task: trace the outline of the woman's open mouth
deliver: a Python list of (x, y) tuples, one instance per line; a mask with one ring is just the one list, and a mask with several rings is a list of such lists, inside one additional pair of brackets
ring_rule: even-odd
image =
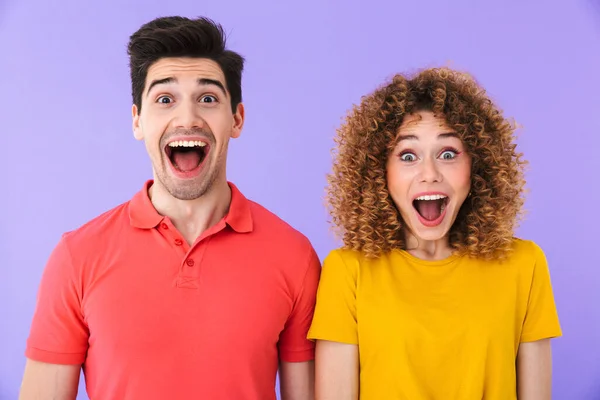
[(429, 227), (437, 226), (441, 223), (445, 215), (446, 207), (448, 205), (449, 199), (447, 195), (443, 194), (431, 194), (427, 195), (421, 195), (413, 200), (413, 206), (422, 224)]

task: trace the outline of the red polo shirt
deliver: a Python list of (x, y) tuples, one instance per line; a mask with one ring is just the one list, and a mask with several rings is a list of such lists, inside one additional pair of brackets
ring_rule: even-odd
[(278, 361), (300, 362), (314, 359), (314, 344), (306, 338), (312, 318), (320, 268), (318, 257), (307, 238), (260, 205), (248, 200), (231, 184), (232, 196), (229, 214), (206, 232), (190, 248), (168, 218), (157, 214), (148, 196), (150, 181), (132, 199), (63, 236), (52, 253), (43, 274), (26, 351), (27, 358), (53, 364), (83, 364), (89, 398), (94, 400), (155, 399), (266, 400), (275, 398), (275, 384)]

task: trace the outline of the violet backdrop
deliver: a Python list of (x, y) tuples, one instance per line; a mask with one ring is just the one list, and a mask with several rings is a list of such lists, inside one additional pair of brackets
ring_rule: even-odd
[[(540, 244), (548, 256), (564, 337), (554, 342), (554, 398), (559, 400), (600, 399), (600, 269), (598, 245), (600, 219), (594, 207), (599, 195), (600, 107), (600, 6), (598, 0), (477, 2), (468, 0), (415, 2), (385, 0), (357, 1), (191, 1), (56, 1), (0, 0), (0, 87), (7, 97), (0, 109), (2, 190), (0, 203), (4, 213), (0, 225), (0, 399), (16, 400), (25, 361), (23, 353), (33, 311), (38, 284), (46, 259), (62, 233), (129, 199), (152, 174), (143, 144), (134, 140), (131, 131), (131, 99), (125, 47), (129, 35), (147, 20), (164, 15), (208, 16), (222, 23), (230, 36), (229, 45), (248, 59), (242, 86), (248, 119), (241, 138), (232, 142), (228, 176), (247, 196), (271, 209), (310, 238), (322, 258), (339, 243), (331, 235), (323, 202), (325, 175), (330, 167), (333, 134), (350, 106), (396, 72), (444, 64), (472, 72), (504, 110), (522, 126), (518, 145), (529, 161), (527, 217), (517, 234)], [(86, 399), (82, 382), (79, 399)]]

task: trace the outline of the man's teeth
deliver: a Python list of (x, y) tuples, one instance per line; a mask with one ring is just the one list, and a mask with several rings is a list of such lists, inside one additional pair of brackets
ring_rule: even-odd
[(173, 141), (175, 142), (171, 142), (167, 145), (170, 147), (202, 147), (206, 146), (206, 143), (201, 141)]
[(417, 197), (415, 200), (436, 200), (448, 198), (444, 195), (435, 194), (437, 195), (425, 195)]

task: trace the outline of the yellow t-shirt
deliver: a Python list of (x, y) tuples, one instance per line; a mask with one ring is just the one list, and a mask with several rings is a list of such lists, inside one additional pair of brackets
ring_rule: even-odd
[(514, 239), (514, 251), (508, 260), (503, 262), (484, 261), (456, 255), (440, 261), (426, 261), (418, 259), (405, 251), (397, 250), (377, 259), (366, 259), (356, 252), (345, 250), (333, 250), (324, 261), (313, 323), (308, 335), (309, 339), (318, 339), (358, 345), (360, 364), (360, 400), (516, 400), (516, 357), (519, 344), (562, 335), (555, 305), (547, 262), (543, 252), (534, 242)]

